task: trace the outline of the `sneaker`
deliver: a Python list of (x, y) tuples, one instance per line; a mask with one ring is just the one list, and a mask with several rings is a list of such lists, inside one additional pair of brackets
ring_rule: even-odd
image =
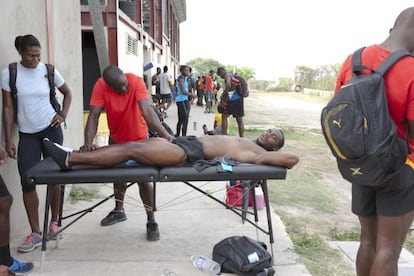
[(32, 262), (22, 262), (14, 258), (13, 257), (13, 262), (11, 266), (8, 267), (8, 270), (16, 275), (23, 275), (29, 272), (33, 269), (34, 266)]
[[(58, 235), (57, 234), (58, 230), (59, 232), (59, 227), (57, 222), (53, 221), (51, 221), (49, 225), (49, 231), (47, 237), (48, 240), (56, 240)], [(62, 234), (60, 232), (59, 234), (59, 238), (62, 238)]]
[(68, 163), (68, 159), (70, 154), (70, 150), (55, 143), (54, 143), (47, 138), (43, 138), (42, 145), (44, 149), (46, 154), (54, 159), (54, 160), (58, 165), (61, 169), (62, 171), (66, 171), (70, 170), (70, 167)]
[(23, 243), (18, 247), (18, 251), (24, 253), (30, 252), (42, 245), (42, 238), (41, 234), (35, 233), (31, 233), (31, 234), (27, 236)]
[(156, 222), (148, 222), (146, 226), (147, 230), (147, 240), (150, 241), (155, 241), (160, 239), (160, 235), (158, 225)]
[(127, 219), (127, 217), (124, 211), (125, 210), (113, 210), (103, 219), (101, 221), (101, 226), (107, 226), (112, 225), (119, 222), (128, 220)]

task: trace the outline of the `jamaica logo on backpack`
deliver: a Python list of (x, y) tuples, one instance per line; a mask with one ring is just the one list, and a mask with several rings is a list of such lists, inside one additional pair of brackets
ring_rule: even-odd
[[(376, 186), (380, 185), (390, 178), (405, 162), (408, 152), (408, 142), (398, 137), (395, 124), (389, 114), (385, 88), (383, 76), (392, 65), (404, 56), (412, 56), (409, 52), (401, 50), (392, 53), (374, 70), (361, 64), (361, 55), (363, 48), (356, 50), (352, 57), (352, 79), (344, 84), (321, 112), (321, 121), (322, 131), (326, 141), (337, 161), (338, 167), (343, 178), (353, 183), (361, 185)], [(369, 70), (369, 74), (361, 74), (365, 70)]]
[(244, 78), (240, 77), (239, 75), (235, 74), (232, 78), (231, 82), (232, 84), (237, 90), (240, 96), (244, 97), (248, 97), (249, 95), (249, 90), (248, 85)]

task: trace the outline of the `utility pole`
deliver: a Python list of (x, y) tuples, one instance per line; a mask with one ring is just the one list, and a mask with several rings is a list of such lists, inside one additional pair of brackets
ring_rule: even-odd
[(88, 0), (88, 4), (93, 28), (93, 32), (94, 36), (98, 59), (101, 74), (104, 69), (109, 65), (109, 57), (106, 40), (104, 29), (104, 25), (102, 15), (102, 8), (99, 0)]

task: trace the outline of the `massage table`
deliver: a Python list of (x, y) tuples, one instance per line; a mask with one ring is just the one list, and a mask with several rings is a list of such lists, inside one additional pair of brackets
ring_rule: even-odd
[[(272, 257), (274, 239), (273, 234), (267, 180), (274, 179), (286, 179), (287, 169), (283, 167), (242, 163), (232, 167), (232, 172), (217, 172), (217, 166), (212, 166), (208, 167), (199, 172), (191, 166), (169, 167), (163, 167), (161, 168), (137, 165), (124, 165), (113, 168), (99, 168), (85, 165), (79, 166), (75, 166), (69, 171), (63, 172), (51, 158), (46, 158), (38, 163), (28, 171), (24, 180), (37, 185), (47, 185), (47, 190), (45, 202), (43, 233), (47, 233), (48, 229), (49, 213), (53, 185), (62, 184), (103, 183), (124, 182), (131, 182), (131, 185), (137, 182), (152, 182), (154, 186), (153, 200), (154, 204), (154, 212), (156, 209), (156, 183), (161, 182), (182, 182), (199, 192), (209, 197), (241, 217), (259, 230), (268, 235), (271, 249)], [(247, 218), (243, 217), (246, 210), (240, 213), (238, 209), (229, 205), (193, 184), (192, 182), (203, 181), (226, 181), (229, 180), (251, 180), (259, 183), (263, 191), (264, 199), (266, 208), (267, 224), (268, 229), (264, 229), (257, 225), (258, 219), (257, 210), (255, 202), (255, 196), (253, 196), (253, 206), (255, 222)], [(59, 230), (60, 233), (87, 213), (91, 212), (94, 208), (113, 196), (113, 194), (92, 207), (67, 217), (80, 214), (77, 218), (66, 225)], [(41, 264), (41, 271), (43, 271), (43, 265), (46, 251), (47, 237), (43, 234)], [(59, 225), (61, 222), (63, 208), (60, 208)], [(63, 195), (61, 198), (61, 207), (63, 206)], [(252, 191), (254, 194), (254, 187)]]

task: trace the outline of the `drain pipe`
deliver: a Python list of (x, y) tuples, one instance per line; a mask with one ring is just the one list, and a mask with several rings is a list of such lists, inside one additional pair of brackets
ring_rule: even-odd
[(54, 64), (54, 45), (53, 40), (54, 42), (54, 35), (53, 37), (54, 32), (53, 15), (53, 8), (52, 1), (54, 0), (45, 0), (46, 22), (46, 32), (47, 36), (46, 36), (48, 51), (48, 56), (47, 54), (48, 59), (48, 63)]

